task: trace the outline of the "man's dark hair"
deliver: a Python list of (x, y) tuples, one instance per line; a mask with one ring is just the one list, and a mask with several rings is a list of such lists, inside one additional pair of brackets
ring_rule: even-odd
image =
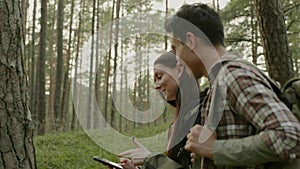
[(196, 3), (198, 4), (187, 5), (187, 4), (182, 6), (178, 11), (173, 17), (167, 19), (165, 23), (165, 28), (167, 32), (173, 33), (173, 36), (180, 39), (183, 42), (185, 42), (186, 34), (188, 32), (192, 32), (196, 36), (207, 42), (209, 40), (212, 45), (218, 45), (220, 44), (224, 46), (224, 31), (222, 22), (220, 17), (217, 12), (216, 12), (205, 4)]

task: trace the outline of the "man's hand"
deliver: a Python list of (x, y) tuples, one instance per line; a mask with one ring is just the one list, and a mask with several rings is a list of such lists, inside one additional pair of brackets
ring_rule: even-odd
[(204, 126), (196, 125), (192, 128), (191, 128), (190, 132), (187, 136), (187, 140), (188, 139), (185, 146), (185, 149), (192, 152), (196, 154), (200, 157), (204, 157), (212, 159), (212, 147), (216, 140), (216, 132), (214, 132)]
[(128, 150), (123, 152), (117, 155), (120, 157), (126, 156), (130, 156), (131, 157), (131, 161), (135, 166), (142, 165), (143, 165), (143, 162), (146, 157), (151, 154), (151, 152), (141, 144), (140, 143), (136, 141), (135, 137), (132, 138), (132, 143), (134, 144), (136, 148), (134, 149)]

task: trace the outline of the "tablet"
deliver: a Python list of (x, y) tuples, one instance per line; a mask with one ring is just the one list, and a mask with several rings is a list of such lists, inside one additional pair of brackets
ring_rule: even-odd
[(102, 163), (102, 164), (112, 168), (121, 169), (123, 169), (123, 167), (117, 163), (113, 162), (103, 158), (96, 156), (94, 156), (93, 159), (94, 160), (99, 162)]

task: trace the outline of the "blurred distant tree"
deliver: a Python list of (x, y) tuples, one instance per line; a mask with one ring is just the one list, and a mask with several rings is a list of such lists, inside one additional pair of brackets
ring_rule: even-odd
[(45, 0), (41, 2), (41, 26), (40, 33), (39, 50), (38, 65), (36, 68), (36, 84), (37, 88), (36, 101), (37, 105), (36, 113), (38, 116), (38, 134), (43, 134), (45, 133), (46, 113), (46, 104), (45, 83), (45, 70), (46, 52), (46, 48), (47, 28), (47, 1)]
[(54, 107), (54, 111), (56, 123), (56, 127), (60, 128), (59, 127), (61, 126), (62, 116), (63, 116), (62, 112), (61, 101), (63, 81), (64, 64), (63, 47), (64, 49), (63, 42), (63, 34), (64, 14), (64, 0), (58, 0), (57, 11), (57, 57), (56, 72), (55, 87), (54, 100), (55, 98)]

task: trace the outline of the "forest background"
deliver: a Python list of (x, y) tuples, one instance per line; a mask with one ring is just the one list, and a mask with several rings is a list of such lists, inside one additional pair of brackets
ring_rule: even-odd
[[(89, 133), (85, 134), (87, 130), (105, 129), (109, 126), (118, 132), (128, 136), (133, 135), (143, 137), (148, 137), (167, 130), (172, 118), (172, 108), (163, 104), (155, 97), (152, 68), (153, 60), (160, 54), (171, 49), (167, 36), (163, 34), (134, 34), (120, 42), (118, 40), (122, 30), (118, 20), (139, 14), (156, 14), (163, 18), (173, 14), (183, 2), (158, 0), (153, 1), (143, 0), (114, 0), (110, 1), (102, 0), (20, 0), (9, 2), (1, 1), (1, 9), (13, 9), (11, 13), (18, 20), (14, 22), (7, 17), (7, 23), (13, 29), (14, 24), (19, 23), (21, 35), (17, 41), (11, 41), (6, 44), (23, 43), (16, 46), (24, 53), (15, 55), (24, 71), (15, 71), (23, 79), (11, 84), (18, 84), (22, 87), (21, 96), (26, 95), (26, 99), (22, 99), (23, 111), (22, 115), (24, 120), (19, 126), (14, 124), (15, 104), (9, 105), (5, 99), (9, 94), (0, 95), (2, 100), (1, 109), (1, 119), (9, 119), (1, 123), (1, 135), (2, 147), (0, 146), (2, 157), (0, 164), (4, 168), (10, 168), (16, 164), (21, 168), (67, 168), (92, 168), (96, 166), (90, 159), (91, 154), (98, 155), (117, 160), (114, 154), (101, 148), (95, 139)], [(245, 58), (254, 63), (276, 81), (281, 84), (294, 76), (299, 76), (300, 28), (300, 12), (298, 0), (231, 0), (226, 3), (216, 0), (212, 0), (209, 5), (213, 7), (222, 17), (226, 35), (225, 43), (228, 50), (241, 52)], [(160, 112), (156, 118), (148, 116), (143, 118), (153, 119), (150, 123), (138, 122), (134, 119), (127, 118), (126, 113), (132, 110), (123, 102), (128, 103), (136, 110), (134, 116), (138, 116), (139, 112), (153, 109), (150, 103), (156, 103), (161, 106), (155, 106), (153, 112)], [(6, 65), (11, 65), (11, 56), (1, 53), (2, 65), (4, 57)], [(6, 48), (3, 30), (1, 32), (3, 50)], [(201, 78), (200, 83), (202, 88), (208, 85), (205, 80)], [(12, 133), (21, 133), (23, 139), (14, 137)], [(133, 17), (131, 21), (139, 23), (139, 19)], [(13, 101), (18, 102), (18, 97), (13, 94)], [(103, 44), (108, 42), (109, 48), (103, 48)], [(99, 119), (99, 111), (103, 120)], [(2, 133), (8, 133), (7, 137)], [(113, 136), (106, 139), (114, 139)], [(150, 96), (154, 96), (154, 100)]]

